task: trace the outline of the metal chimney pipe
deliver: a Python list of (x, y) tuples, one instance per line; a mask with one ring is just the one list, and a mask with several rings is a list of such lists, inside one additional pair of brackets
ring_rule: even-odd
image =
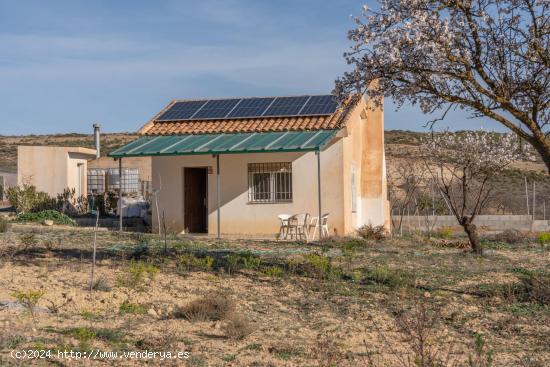
[(100, 158), (100, 124), (96, 124), (98, 123), (94, 124), (93, 123), (94, 133), (94, 137), (96, 153), (96, 159)]

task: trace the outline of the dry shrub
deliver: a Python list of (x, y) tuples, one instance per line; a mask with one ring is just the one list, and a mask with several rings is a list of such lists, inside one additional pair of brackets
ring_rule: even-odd
[(0, 233), (3, 233), (8, 231), (9, 223), (8, 225), (8, 220), (0, 216)]
[(214, 293), (214, 294), (200, 298), (191, 302), (185, 306), (178, 308), (174, 313), (175, 318), (182, 318), (192, 322), (218, 321), (226, 319), (233, 315), (235, 310), (235, 303), (227, 294), (221, 293)]
[(518, 244), (526, 242), (526, 236), (520, 231), (513, 229), (509, 229), (497, 234), (496, 234), (494, 238), (496, 241), (505, 243), (510, 244)]
[(248, 321), (245, 317), (239, 314), (232, 314), (229, 318), (223, 328), (224, 333), (228, 338), (236, 340), (241, 340), (245, 338), (255, 331), (254, 325)]
[(383, 225), (378, 226), (374, 226), (370, 224), (360, 227), (357, 231), (358, 235), (364, 239), (369, 240), (381, 241), (387, 238), (387, 231)]
[(337, 338), (327, 333), (320, 333), (317, 337), (317, 343), (313, 349), (313, 353), (319, 364), (319, 366), (327, 367), (338, 366), (342, 365), (343, 361), (345, 360), (346, 356), (342, 349), (342, 345), (336, 342)]

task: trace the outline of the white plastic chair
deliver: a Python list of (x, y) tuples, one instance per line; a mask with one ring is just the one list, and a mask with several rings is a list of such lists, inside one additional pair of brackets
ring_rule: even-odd
[(309, 225), (309, 219), (310, 215), (307, 213), (300, 213), (302, 214), (297, 214), (289, 218), (289, 232), (292, 239), (293, 234), (296, 239), (302, 239), (309, 240), (308, 232), (309, 233), (308, 223)]
[[(322, 215), (321, 220), (320, 233), (320, 237), (327, 236), (328, 238), (329, 234), (328, 223), (329, 213), (326, 213)], [(319, 218), (317, 217), (312, 217), (309, 226), (308, 232), (310, 232), (312, 227), (313, 229), (313, 233), (311, 237), (312, 240), (314, 240), (318, 230), (319, 226)]]
[(281, 214), (277, 216), (280, 221), (280, 224), (279, 239), (285, 239), (288, 237), (289, 231), (289, 219), (293, 216), (289, 214)]

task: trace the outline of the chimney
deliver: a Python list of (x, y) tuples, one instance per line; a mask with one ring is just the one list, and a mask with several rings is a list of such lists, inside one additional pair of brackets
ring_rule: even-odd
[(93, 124), (94, 132), (94, 137), (96, 153), (96, 159), (100, 158), (100, 124), (96, 123), (97, 124)]

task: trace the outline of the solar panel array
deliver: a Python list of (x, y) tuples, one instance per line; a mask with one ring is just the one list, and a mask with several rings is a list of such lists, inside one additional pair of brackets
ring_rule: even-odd
[(308, 116), (329, 115), (335, 112), (338, 107), (336, 99), (331, 95), (317, 95), (313, 96), (281, 97), (248, 98), (238, 99), (227, 99), (184, 101), (176, 102), (156, 119), (158, 121), (193, 120), (225, 119), (292, 116)]

